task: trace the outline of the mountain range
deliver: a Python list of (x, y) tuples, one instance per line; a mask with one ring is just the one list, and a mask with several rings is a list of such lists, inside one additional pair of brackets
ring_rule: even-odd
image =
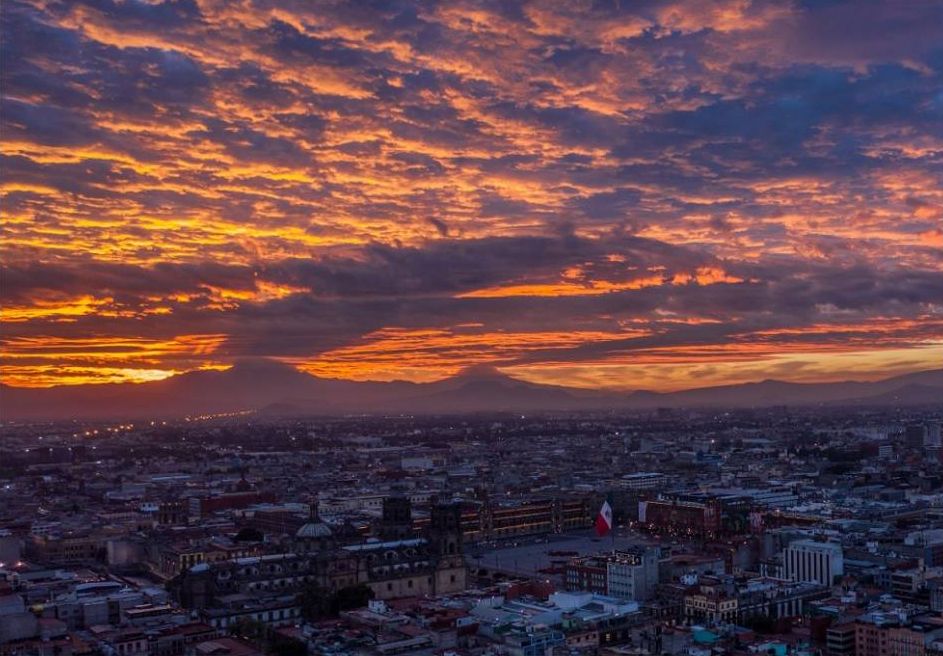
[(702, 407), (735, 408), (814, 405), (891, 406), (943, 404), (943, 369), (925, 371), (869, 382), (794, 383), (774, 380), (661, 393), (646, 391), (625, 392), (597, 391), (531, 383), (509, 377), (490, 367), (473, 367), (447, 379), (431, 383), (393, 382), (363, 382), (315, 377), (278, 361), (261, 359), (241, 361), (225, 371), (193, 371), (158, 381), (135, 384), (74, 385), (45, 388), (23, 388), (0, 385), (0, 418), (7, 421), (119, 418), (165, 418), (249, 411), (275, 416), (414, 413), (421, 414), (603, 410), (640, 410), (660, 408)]

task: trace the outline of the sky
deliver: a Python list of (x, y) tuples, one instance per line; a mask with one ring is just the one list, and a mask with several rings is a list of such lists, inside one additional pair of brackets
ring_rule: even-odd
[(320, 376), (357, 379), (433, 381), (482, 364), (529, 381), (594, 388), (666, 390), (773, 378), (798, 381), (869, 379), (943, 366), (943, 4), (935, 0), (772, 0), (340, 2), (221, 0), (4, 0), (2, 7), (0, 234), (0, 376), (6, 385), (27, 386), (149, 381), (192, 370), (226, 368), (242, 358), (275, 358)]

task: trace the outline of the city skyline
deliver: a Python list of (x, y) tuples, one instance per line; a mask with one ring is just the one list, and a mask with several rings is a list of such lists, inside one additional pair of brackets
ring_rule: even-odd
[(0, 378), (18, 387), (157, 381), (189, 371), (226, 368), (244, 359), (271, 358), (324, 378), (432, 382), (481, 365), (533, 383), (585, 388), (674, 390), (768, 379), (808, 382), (878, 379), (942, 366), (943, 342), (943, 4), (932, 2), (700, 2), (580, 3), (396, 2), (392, 3), (56, 2), (16, 0), (2, 7), (2, 243)]

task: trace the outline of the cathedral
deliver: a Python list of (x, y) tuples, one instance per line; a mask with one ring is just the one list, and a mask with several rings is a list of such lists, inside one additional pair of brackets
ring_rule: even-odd
[(195, 565), (177, 577), (172, 586), (184, 607), (199, 609), (211, 607), (221, 599), (237, 595), (247, 595), (258, 598), (296, 593), (306, 588), (313, 587), (333, 592), (361, 584), (368, 586), (376, 599), (448, 594), (465, 590), (466, 572), (462, 546), (461, 505), (452, 503), (434, 503), (429, 524), (420, 535), (414, 532), (409, 499), (395, 496), (384, 500), (383, 515), (371, 538), (365, 540), (335, 529), (320, 519), (314, 509), (309, 519), (286, 544), (287, 548), (280, 553)]

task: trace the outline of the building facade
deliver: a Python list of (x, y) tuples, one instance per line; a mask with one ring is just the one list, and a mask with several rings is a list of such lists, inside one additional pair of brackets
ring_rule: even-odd
[(832, 542), (823, 542), (812, 540), (798, 540), (790, 543), (788, 547), (783, 551), (783, 570), (786, 578), (795, 581), (814, 582), (827, 586), (831, 586), (837, 577), (842, 576), (844, 572), (843, 557), (843, 550), (840, 544)]

